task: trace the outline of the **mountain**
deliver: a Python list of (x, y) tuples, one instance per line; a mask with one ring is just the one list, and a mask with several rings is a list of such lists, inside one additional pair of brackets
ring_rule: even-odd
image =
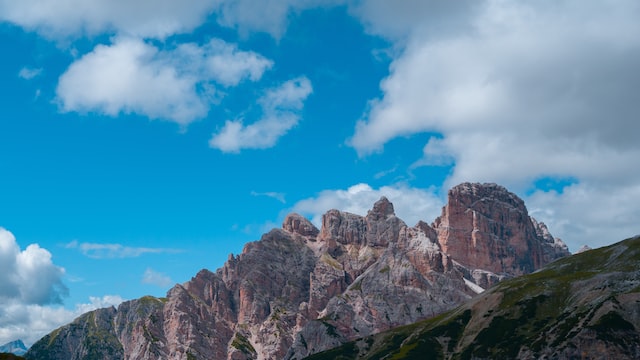
[(16, 340), (11, 342), (10, 342), (0, 346), (0, 353), (11, 353), (17, 355), (23, 355), (27, 352), (27, 348), (24, 343), (20, 340)]
[(545, 225), (530, 218), (522, 200), (499, 185), (465, 183), (451, 189), (441, 216), (430, 225), (422, 221), (411, 228), (395, 215), (394, 207), (385, 197), (381, 198), (365, 216), (332, 210), (323, 215), (321, 230), (298, 214), (287, 215), (281, 228), (263, 235), (260, 241), (248, 243), (239, 256), (230, 255), (223, 267), (214, 272), (203, 270), (190, 280), (171, 289), (165, 298), (145, 297), (123, 303), (117, 308), (100, 309), (83, 315), (71, 323), (52, 332), (33, 345), (25, 357), (31, 360), (52, 359), (298, 359), (343, 344), (348, 341), (428, 318), (454, 308), (498, 281), (534, 271), (541, 266), (569, 254), (565, 245), (550, 234)]
[(456, 309), (437, 317), (368, 337), (332, 350), (309, 357), (308, 360), (333, 359), (377, 359), (382, 358), (407, 359), (640, 359), (640, 235), (607, 247), (583, 252), (555, 262), (532, 274), (504, 281)]

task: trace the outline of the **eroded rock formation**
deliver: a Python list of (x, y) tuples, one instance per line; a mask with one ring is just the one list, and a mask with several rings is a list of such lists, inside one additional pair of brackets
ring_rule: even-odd
[(123, 303), (118, 308), (104, 309), (84, 315), (72, 323), (51, 333), (33, 346), (27, 355), (27, 359), (82, 359), (89, 352), (106, 359), (297, 359), (341, 344), (350, 340), (433, 316), (455, 307), (501, 279), (530, 272), (555, 259), (569, 254), (563, 243), (550, 235), (546, 226), (531, 219), (522, 200), (497, 184), (466, 184), (452, 188), (442, 214), (431, 226), (424, 222), (409, 227), (396, 216), (392, 203), (382, 197), (364, 217), (331, 209), (323, 216), (321, 230), (302, 216), (293, 213), (285, 218), (282, 228), (266, 233), (260, 241), (247, 244), (240, 255), (230, 257), (223, 267), (214, 272), (203, 270), (189, 281), (171, 289), (163, 300), (147, 297)]

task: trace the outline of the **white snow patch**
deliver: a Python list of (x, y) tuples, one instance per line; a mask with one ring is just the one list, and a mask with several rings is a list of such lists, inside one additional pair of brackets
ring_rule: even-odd
[(467, 286), (473, 291), (477, 294), (479, 294), (485, 291), (485, 289), (469, 280), (465, 278), (464, 277), (464, 281)]

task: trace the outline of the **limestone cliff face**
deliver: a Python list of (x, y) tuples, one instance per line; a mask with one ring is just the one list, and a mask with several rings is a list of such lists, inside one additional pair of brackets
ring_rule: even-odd
[(422, 221), (412, 228), (395, 216), (394, 207), (386, 198), (379, 199), (365, 217), (332, 209), (323, 216), (321, 230), (297, 213), (287, 216), (281, 229), (272, 230), (259, 241), (247, 244), (240, 255), (230, 257), (223, 267), (214, 272), (203, 270), (188, 282), (174, 286), (163, 299), (147, 297), (123, 303), (116, 309), (105, 309), (90, 313), (53, 332), (33, 346), (26, 359), (82, 359), (89, 352), (97, 359), (299, 359), (348, 341), (432, 316), (453, 308), (499, 280), (532, 271), (554, 259), (569, 254), (562, 243), (550, 235), (545, 225), (531, 220), (522, 201), (503, 188), (492, 184), (463, 184), (451, 190), (442, 215), (431, 226)]
[(520, 275), (531, 272), (545, 264), (558, 258), (569, 254), (566, 246), (558, 239), (553, 238), (544, 224), (536, 221), (529, 216), (524, 203), (519, 197), (496, 184), (478, 184), (464, 183), (451, 189), (448, 194), (448, 201), (441, 216), (435, 220), (434, 226), (438, 234), (438, 241), (443, 251), (467, 268), (486, 270), (498, 275)]

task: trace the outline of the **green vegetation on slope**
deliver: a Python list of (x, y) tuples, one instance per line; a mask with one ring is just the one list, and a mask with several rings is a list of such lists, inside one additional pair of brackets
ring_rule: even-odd
[(232, 341), (231, 346), (237, 349), (247, 356), (255, 357), (257, 353), (255, 349), (247, 338), (243, 335), (239, 333), (236, 333)]
[[(29, 360), (40, 360), (78, 358), (85, 360), (123, 359), (123, 346), (113, 332), (113, 325), (110, 320), (114, 309), (106, 308), (92, 311), (82, 315), (71, 323), (56, 330), (47, 335), (34, 344), (24, 356)], [(63, 346), (64, 342), (60, 341), (61, 337), (69, 340), (70, 346)]]

